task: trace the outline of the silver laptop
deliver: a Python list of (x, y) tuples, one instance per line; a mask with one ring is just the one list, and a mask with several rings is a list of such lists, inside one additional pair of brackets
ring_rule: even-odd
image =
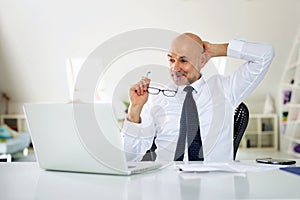
[(141, 162), (127, 163), (123, 146), (123, 140), (118, 123), (113, 114), (112, 104), (108, 103), (99, 103), (95, 104), (89, 103), (80, 103), (76, 104), (25, 104), (24, 108), (29, 130), (39, 166), (44, 169), (51, 170), (82, 172), (127, 175), (144, 172), (150, 170), (157, 169), (163, 165), (161, 163), (151, 162)]

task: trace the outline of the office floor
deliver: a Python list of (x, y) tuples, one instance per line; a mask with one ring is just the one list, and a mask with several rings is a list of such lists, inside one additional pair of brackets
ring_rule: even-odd
[[(300, 158), (283, 152), (282, 152), (270, 150), (262, 150), (256, 149), (258, 150), (248, 149), (242, 149), (242, 148), (238, 150), (236, 160), (254, 160), (257, 158), (263, 158), (268, 157), (282, 159), (294, 159), (298, 158), (298, 159)], [(13, 158), (13, 162), (34, 162), (36, 161), (36, 157), (35, 157), (33, 148), (31, 146), (28, 151), (28, 155), (26, 156), (21, 155), (17, 155)], [(6, 162), (5, 158), (4, 160), (3, 158), (0, 162)]]

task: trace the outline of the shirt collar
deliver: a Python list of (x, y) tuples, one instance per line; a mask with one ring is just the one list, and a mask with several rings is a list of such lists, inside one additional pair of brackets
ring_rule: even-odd
[(201, 78), (191, 84), (192, 85), (189, 85), (193, 87), (195, 92), (198, 93), (201, 87), (205, 82), (203, 75), (200, 77)]
[[(205, 79), (203, 75), (202, 74), (201, 78), (189, 85), (192, 86), (194, 89), (194, 93), (196, 93), (197, 94), (202, 86), (203, 85), (205, 84)], [(178, 88), (178, 92), (181, 93), (186, 93), (182, 90), (184, 90), (184, 88), (188, 85), (180, 85)]]

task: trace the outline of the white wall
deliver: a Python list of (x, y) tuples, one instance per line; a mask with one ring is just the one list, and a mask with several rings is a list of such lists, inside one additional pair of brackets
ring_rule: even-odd
[[(69, 100), (65, 64), (66, 58), (75, 57), (85, 57), (100, 44), (113, 36), (133, 29), (150, 27), (170, 29), (179, 32), (191, 31), (199, 34), (203, 39), (213, 42), (225, 42), (232, 38), (240, 38), (255, 41), (263, 41), (272, 44), (276, 51), (276, 57), (264, 81), (247, 100), (252, 102), (264, 100), (266, 93), (270, 93), (273, 97), (277, 97), (279, 82), (297, 30), (300, 25), (300, 2), (296, 0), (183, 0), (112, 0), (108, 1), (88, 0), (41, 1), (35, 0), (0, 0), (0, 91), (7, 92), (12, 98), (11, 112), (19, 112), (23, 102), (51, 101), (65, 101)], [(229, 61), (226, 73), (231, 72), (236, 66), (236, 62)]]

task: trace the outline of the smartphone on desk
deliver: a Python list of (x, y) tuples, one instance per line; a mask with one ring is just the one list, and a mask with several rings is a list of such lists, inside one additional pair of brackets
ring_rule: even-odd
[(261, 163), (268, 164), (283, 165), (291, 165), (296, 164), (296, 161), (292, 160), (282, 159), (266, 158), (258, 158), (257, 157), (256, 162)]

